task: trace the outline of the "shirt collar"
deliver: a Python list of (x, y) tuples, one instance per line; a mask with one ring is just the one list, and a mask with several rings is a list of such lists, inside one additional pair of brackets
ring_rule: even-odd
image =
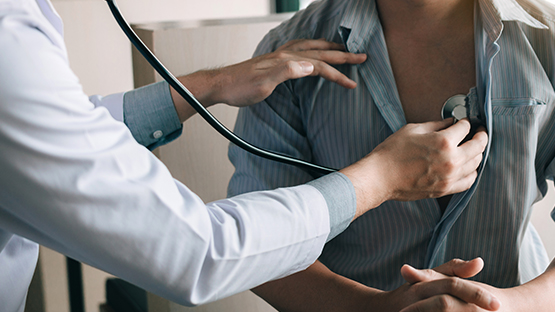
[(341, 21), (339, 25), (339, 33), (347, 49), (351, 52), (361, 52), (364, 48), (369, 40), (380, 24), (378, 12), (376, 5), (375, 0), (343, 0), (348, 1)]
[(500, 36), (503, 29), (503, 22), (511, 21), (515, 21), (523, 23), (531, 27), (541, 29), (549, 29), (546, 25), (542, 23), (531, 15), (515, 0), (478, 0), (477, 2), (480, 8), (480, 17), (482, 20), (484, 29), (491, 41), (495, 42)]
[[(364, 46), (376, 29), (380, 22), (375, 0), (344, 0), (349, 2), (346, 7), (344, 14), (339, 27), (339, 32), (347, 49), (352, 52), (357, 52)], [(544, 29), (548, 29), (548, 27), (528, 13), (516, 0), (478, 0), (485, 29), (492, 41), (496, 41), (499, 37), (502, 31), (503, 25), (503, 21), (516, 21), (521, 22), (534, 28)]]

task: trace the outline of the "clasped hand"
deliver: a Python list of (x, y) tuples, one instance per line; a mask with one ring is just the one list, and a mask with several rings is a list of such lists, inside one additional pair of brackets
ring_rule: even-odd
[(483, 269), (483, 261), (478, 258), (471, 261), (453, 260), (432, 270), (417, 270), (407, 265), (403, 266), (400, 273), (408, 282), (395, 290), (387, 292), (382, 292), (374, 296), (370, 304), (377, 311), (393, 311), (410, 312), (433, 311), (437, 312), (446, 311), (497, 311), (501, 306), (500, 302), (485, 285), (463, 279), (475, 276)]

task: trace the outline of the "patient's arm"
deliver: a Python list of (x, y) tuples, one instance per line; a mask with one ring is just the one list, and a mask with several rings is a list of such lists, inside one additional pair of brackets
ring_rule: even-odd
[[(446, 294), (460, 301), (469, 302), (476, 304), (483, 308), (494, 311), (498, 307), (498, 303), (489, 292), (485, 291), (481, 285), (455, 277), (443, 275), (432, 276), (420, 283), (412, 284), (406, 283), (394, 291), (386, 292), (373, 288), (368, 287), (332, 272), (320, 262), (317, 262), (306, 270), (280, 280), (267, 283), (252, 290), (280, 311), (350, 311), (398, 311), (416, 302)], [(481, 260), (477, 259), (469, 262), (460, 261), (452, 261), (438, 268), (439, 271), (446, 273), (450, 272), (462, 277), (470, 277), (478, 273), (483, 266)], [(434, 307), (431, 311), (443, 311)]]
[(264, 284), (254, 289), (254, 292), (280, 311), (354, 311), (366, 305), (366, 301), (374, 295), (380, 293), (380, 291), (365, 286), (361, 284), (332, 272), (320, 262), (318, 261), (306, 270), (282, 279)]

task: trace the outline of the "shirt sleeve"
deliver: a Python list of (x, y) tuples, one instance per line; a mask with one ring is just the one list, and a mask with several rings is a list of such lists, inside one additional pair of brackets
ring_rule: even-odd
[(350, 224), (356, 212), (356, 194), (353, 186), (350, 180), (343, 173), (334, 173), (309, 182), (308, 184), (313, 186), (320, 191), (326, 200), (328, 208), (330, 223), (330, 233), (328, 236), (327, 241), (329, 241), (344, 231)]
[[(248, 142), (260, 147), (307, 161), (316, 161), (313, 156), (303, 120), (303, 116), (299, 103), (299, 99), (293, 91), (294, 87), (292, 80), (278, 85), (272, 95), (262, 102), (248, 107), (241, 108), (236, 121), (234, 132)], [(228, 154), (235, 170), (228, 187), (228, 196), (280, 187), (299, 185), (313, 180), (317, 177), (296, 167), (269, 160), (251, 154), (231, 143)], [(344, 230), (351, 222), (356, 212), (356, 195), (353, 185), (346, 176), (338, 173), (316, 180), (311, 184), (319, 189), (326, 199), (330, 216), (330, 233), (328, 240), (332, 239)], [(254, 55), (259, 55), (271, 52), (288, 40), (277, 35), (278, 30), (272, 30), (259, 45)]]
[(0, 44), (3, 48), (0, 60), (0, 197), (0, 229), (34, 241), (129, 281), (149, 291), (184, 305), (200, 304), (237, 293), (306, 268), (317, 259), (329, 234), (329, 217), (326, 200), (316, 187), (308, 185), (247, 194), (206, 204), (185, 186), (172, 178), (167, 168), (143, 146), (137, 143), (126, 126), (112, 117), (106, 108), (96, 107), (83, 92), (77, 78), (70, 69), (63, 49), (54, 45), (40, 29), (23, 14), (4, 22), (0, 34)]
[(89, 99), (97, 107), (105, 107), (110, 113), (114, 119), (125, 123), (138, 143), (152, 150), (162, 145), (169, 143), (179, 137), (182, 132), (182, 126), (172, 100), (169, 86), (164, 80), (129, 92), (116, 94), (105, 97), (97, 96), (93, 96)]

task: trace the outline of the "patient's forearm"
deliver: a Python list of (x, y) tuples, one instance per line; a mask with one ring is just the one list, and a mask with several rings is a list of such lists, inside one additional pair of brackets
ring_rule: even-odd
[(295, 274), (279, 280), (267, 283), (254, 289), (254, 292), (280, 311), (302, 311), (309, 312), (313, 311), (317, 312), (328, 311), (366, 311), (367, 301), (381, 291), (367, 287), (361, 284), (336, 274), (331, 271), (318, 261), (304, 271)]
[[(512, 306), (512, 311), (521, 311), (546, 312), (553, 311), (555, 304), (555, 259), (543, 274), (531, 281), (519, 287), (515, 287), (513, 293), (509, 292), (507, 295), (508, 298), (514, 298), (513, 302), (508, 303)], [(502, 305), (506, 305), (504, 301)]]

